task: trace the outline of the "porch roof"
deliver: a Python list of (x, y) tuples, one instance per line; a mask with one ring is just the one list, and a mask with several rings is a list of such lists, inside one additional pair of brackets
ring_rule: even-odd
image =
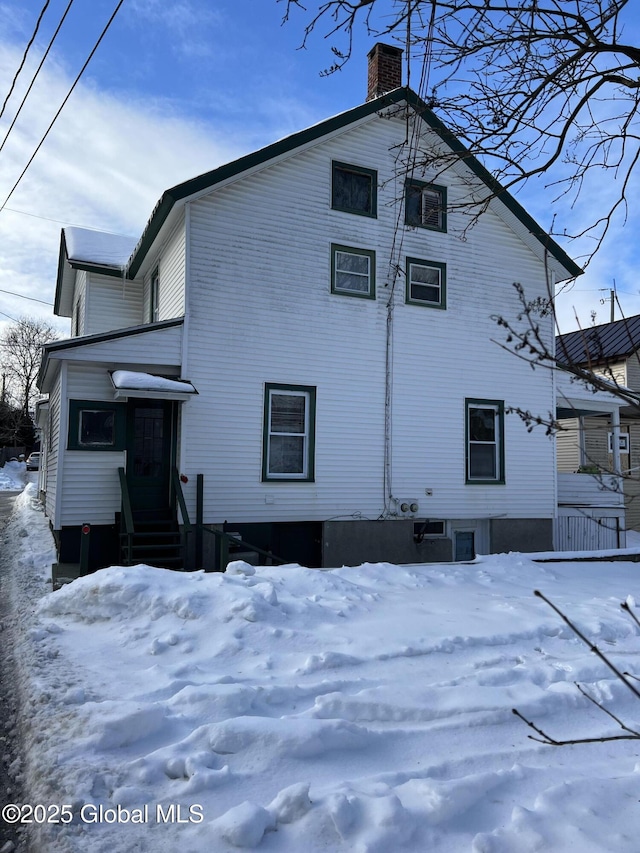
[(114, 371), (109, 371), (111, 379), (115, 389), (114, 399), (143, 398), (178, 400), (186, 400), (198, 393), (192, 383), (186, 380), (171, 378), (157, 374), (119, 369)]
[(54, 341), (42, 347), (42, 361), (36, 383), (43, 394), (49, 392), (61, 361), (92, 361), (106, 363), (112, 371), (122, 367), (131, 370), (156, 372), (162, 374), (179, 373), (181, 366), (181, 346), (184, 317), (131, 327), (108, 332)]
[(581, 415), (610, 414), (628, 405), (628, 402), (615, 394), (593, 389), (584, 382), (566, 371), (559, 369), (555, 371), (556, 387), (556, 418), (574, 418)]

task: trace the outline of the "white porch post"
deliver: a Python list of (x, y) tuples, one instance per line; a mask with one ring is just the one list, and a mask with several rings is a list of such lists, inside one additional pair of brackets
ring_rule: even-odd
[(619, 408), (617, 407), (611, 412), (612, 433), (612, 449), (613, 471), (617, 476), (621, 476), (620, 439), (620, 417)]

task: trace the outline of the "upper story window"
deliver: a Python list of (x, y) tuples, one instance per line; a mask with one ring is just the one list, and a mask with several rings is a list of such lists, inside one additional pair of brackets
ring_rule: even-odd
[(500, 484), (505, 482), (504, 461), (504, 405), (503, 401), (477, 400), (466, 399), (465, 403), (466, 413), (466, 483)]
[(333, 161), (332, 166), (332, 209), (376, 218), (377, 214), (377, 172), (366, 168)]
[(447, 201), (447, 192), (445, 187), (412, 179), (408, 179), (405, 184), (405, 223), (410, 226), (421, 227), (446, 233), (447, 227), (446, 207)]
[(307, 386), (280, 385), (267, 383), (265, 387), (264, 431), (263, 440), (263, 481), (274, 480), (291, 480), (314, 481), (315, 409), (315, 387)]
[(331, 249), (331, 291), (338, 294), (375, 299), (375, 251), (332, 244)]
[(149, 308), (149, 322), (157, 322), (159, 319), (159, 289), (160, 285), (159, 274), (159, 270), (157, 267), (151, 276), (150, 285)]
[(433, 261), (423, 260), (407, 257), (406, 262), (406, 299), (407, 303), (423, 305), (429, 307), (446, 309), (446, 264)]

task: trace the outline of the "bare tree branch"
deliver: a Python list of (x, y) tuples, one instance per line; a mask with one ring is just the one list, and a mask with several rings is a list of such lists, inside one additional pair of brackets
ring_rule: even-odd
[(289, 20), (292, 10), (308, 14), (302, 45), (317, 31), (328, 40), (334, 60), (324, 74), (341, 69), (351, 56), (354, 30), (360, 26), (371, 36), (395, 39), (430, 66), (430, 91), (417, 92), (436, 110), (451, 132), (466, 145), (473, 155), (481, 157), (507, 190), (541, 174), (560, 189), (560, 197), (570, 194), (575, 202), (589, 179), (610, 171), (619, 183), (619, 195), (610, 202), (610, 209), (580, 228), (577, 235), (561, 234), (566, 237), (593, 235), (597, 252), (616, 212), (627, 209), (625, 195), (640, 152), (640, 48), (624, 39), (626, 25), (632, 23), (635, 9), (627, 0), (442, 0), (407, 0), (390, 4), (377, 0), (328, 0), (304, 3), (299, 0), (276, 0), (285, 5), (284, 21)]
[[(618, 717), (592, 696), (579, 684), (575, 684), (580, 693), (597, 708), (618, 724), (621, 729), (627, 733), (623, 735), (604, 735), (588, 738), (554, 739), (534, 723), (528, 719), (518, 710), (513, 707), (512, 712), (536, 732), (539, 737), (529, 735), (530, 739), (549, 745), (558, 746), (640, 739), (640, 732), (628, 726)], [(539, 591), (535, 589), (534, 594), (540, 598), (552, 608), (572, 631), (613, 673), (618, 681), (622, 682), (633, 694), (636, 698), (640, 699), (640, 692), (629, 680), (639, 681), (636, 677), (618, 669), (606, 655), (593, 643), (586, 636), (567, 616), (564, 612)], [(623, 602), (621, 606), (632, 618), (640, 628), (640, 621), (632, 611), (627, 602)]]

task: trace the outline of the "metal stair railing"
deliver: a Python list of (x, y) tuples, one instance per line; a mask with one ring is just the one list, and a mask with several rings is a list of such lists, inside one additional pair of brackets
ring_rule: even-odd
[(224, 571), (229, 561), (229, 546), (232, 544), (243, 546), (246, 550), (257, 553), (270, 561), (278, 565), (284, 565), (290, 562), (245, 540), (237, 537), (227, 532), (222, 530), (203, 527), (204, 531), (213, 535), (216, 540), (216, 565), (218, 571)]

